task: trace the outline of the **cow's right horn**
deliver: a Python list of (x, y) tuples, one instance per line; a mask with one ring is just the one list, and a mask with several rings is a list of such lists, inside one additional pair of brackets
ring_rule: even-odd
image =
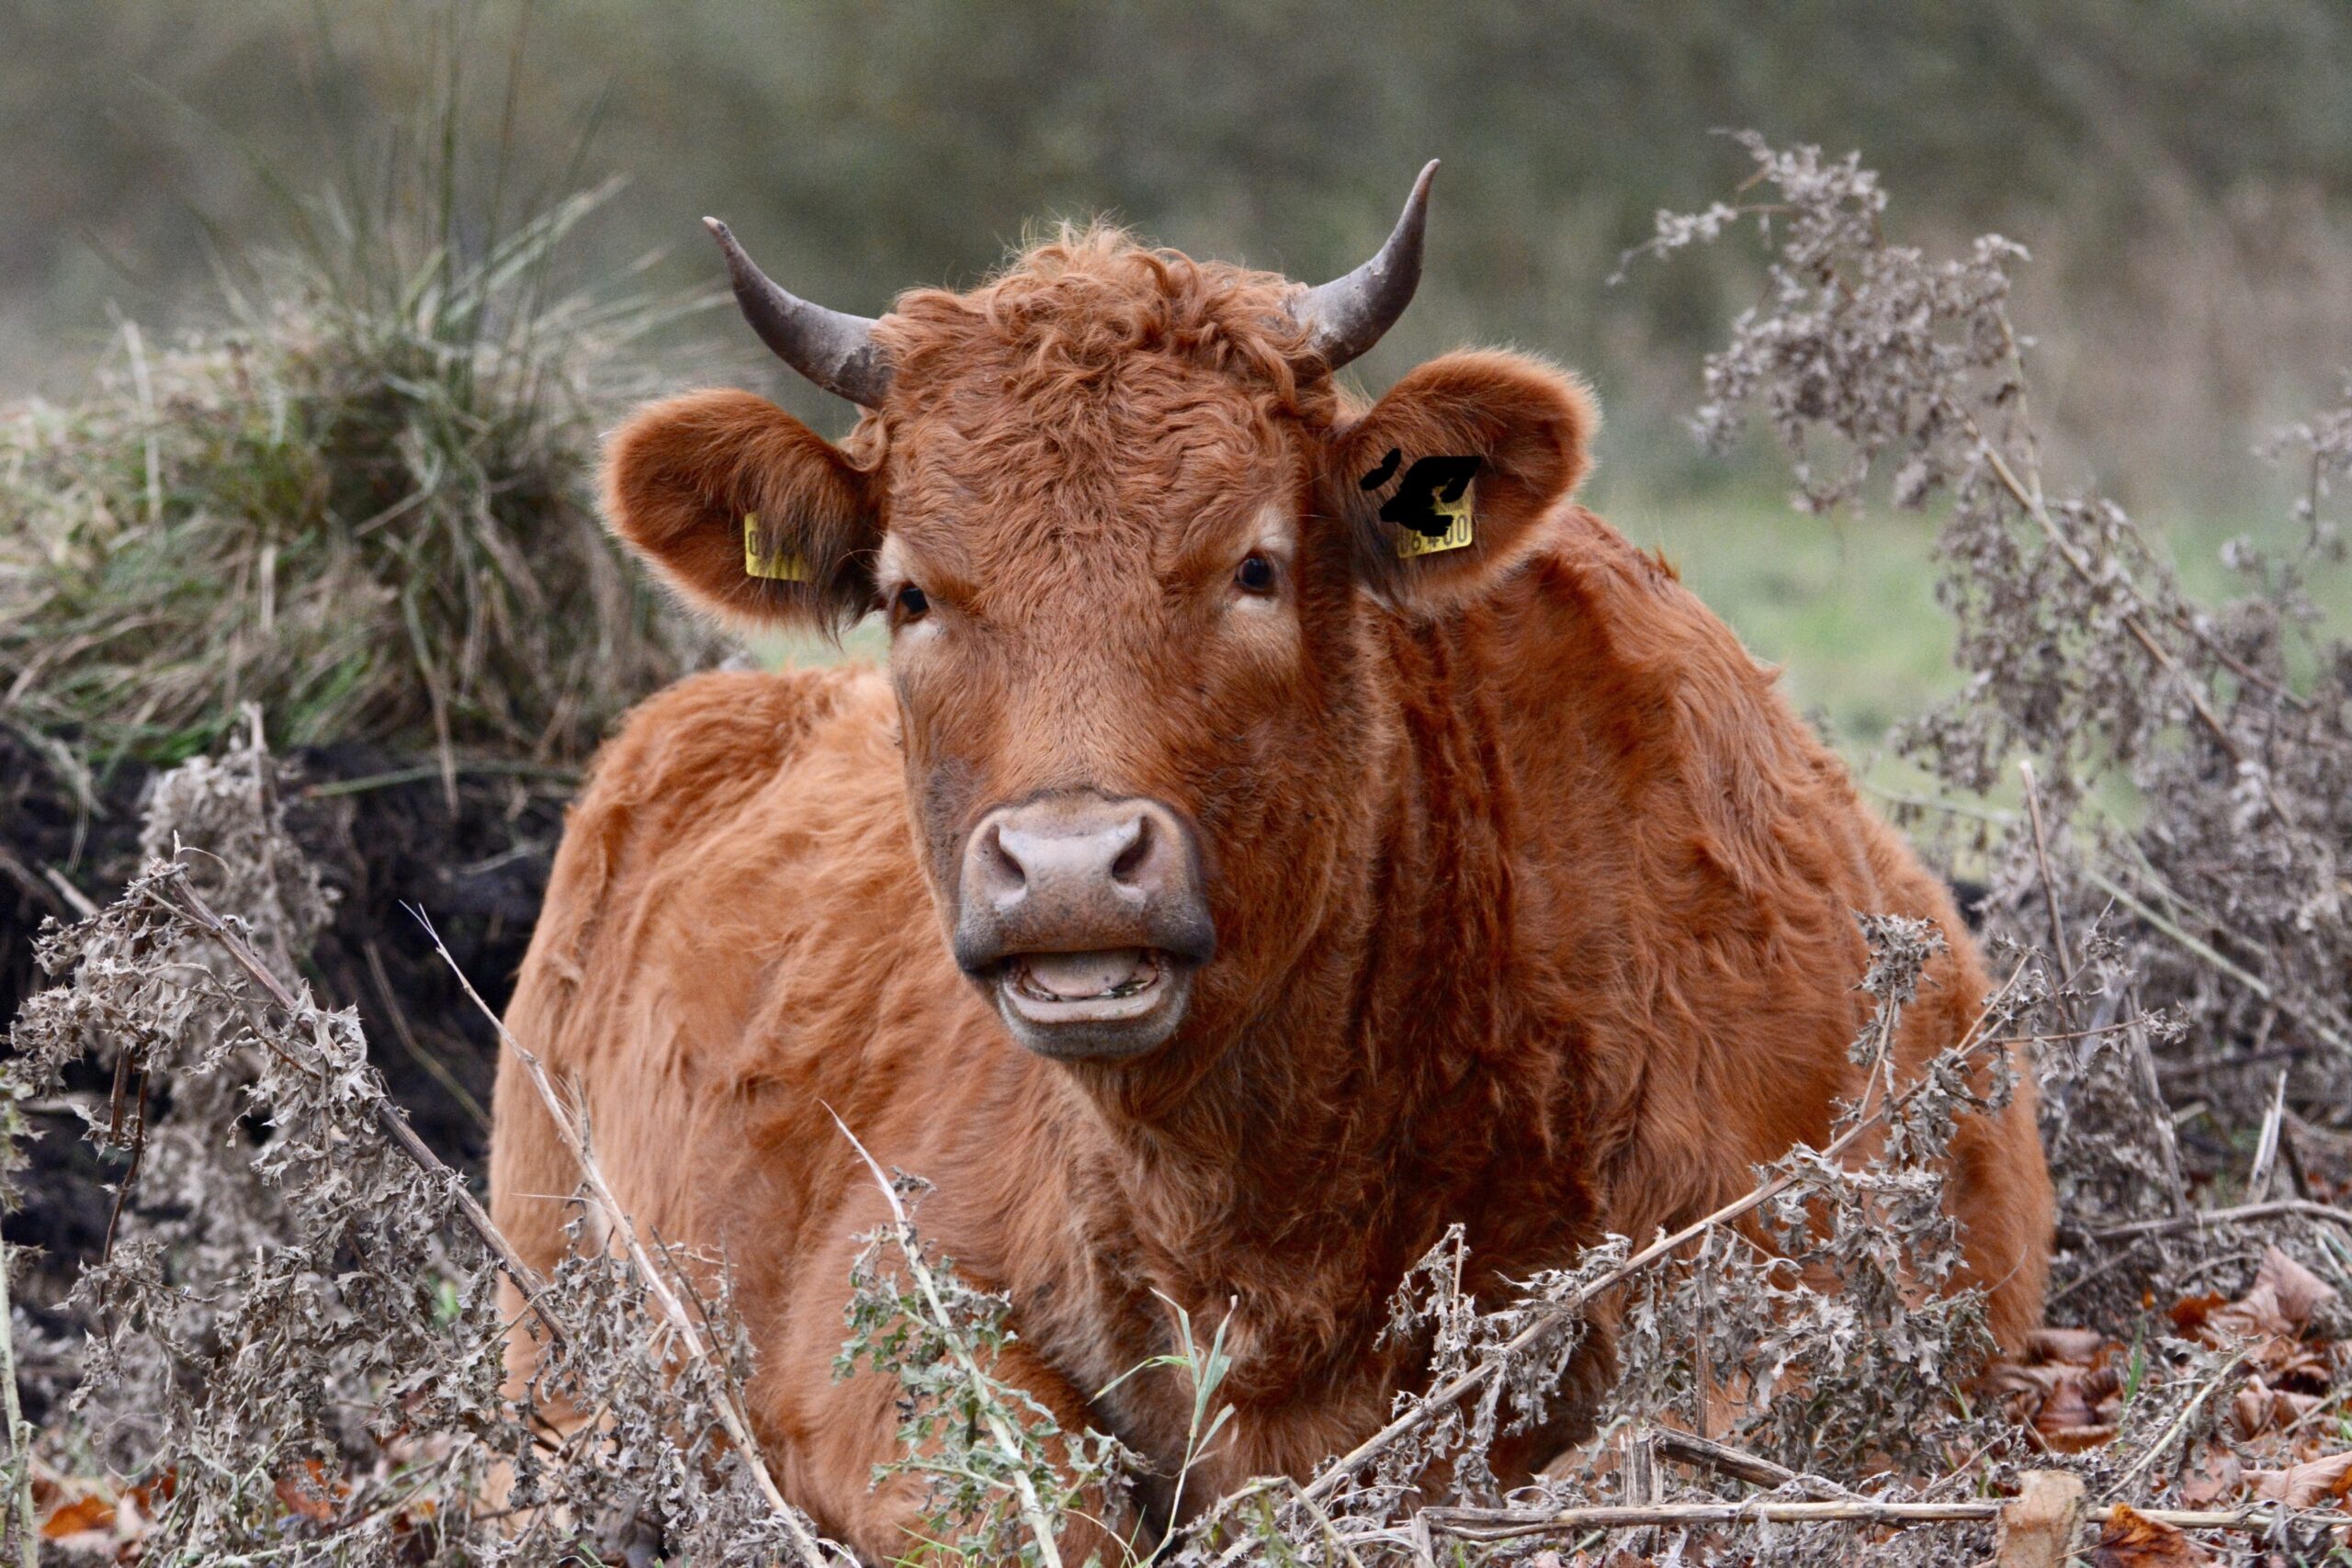
[(1341, 277), (1311, 288), (1295, 309), (1295, 319), (1311, 329), (1310, 344), (1329, 368), (1336, 369), (1372, 349), (1401, 315), (1413, 298), (1420, 276), (1429, 188), (1439, 161), (1432, 160), (1421, 170), (1393, 231), (1375, 256)]
[(704, 220), (726, 254), (733, 289), (743, 316), (771, 350), (815, 385), (867, 408), (878, 407), (889, 389), (893, 367), (873, 334), (876, 323), (872, 319), (836, 311), (801, 299), (765, 276), (720, 220), (707, 217)]

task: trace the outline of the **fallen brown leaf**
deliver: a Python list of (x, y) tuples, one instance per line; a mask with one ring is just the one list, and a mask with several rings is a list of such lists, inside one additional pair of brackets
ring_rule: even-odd
[(2239, 1436), (2250, 1441), (2272, 1430), (2289, 1427), (2323, 1401), (2316, 1395), (2273, 1389), (2258, 1376), (2250, 1376), (2233, 1401), (2232, 1415)]
[(2089, 1558), (2092, 1568), (2197, 1568), (2214, 1561), (2203, 1548), (2176, 1527), (2146, 1518), (2125, 1506), (2117, 1505)]
[(2188, 1506), (2202, 1508), (2236, 1496), (2245, 1483), (2242, 1462), (2219, 1442), (2210, 1443), (2182, 1483), (2182, 1500)]
[(2344, 1452), (2296, 1465), (2282, 1471), (2255, 1471), (2247, 1472), (2245, 1479), (2257, 1498), (2296, 1508), (2314, 1506), (2328, 1497), (2341, 1497), (2352, 1491), (2352, 1449)]
[(2032, 1471), (2021, 1476), (2018, 1496), (2001, 1509), (1994, 1568), (2062, 1568), (2068, 1561), (2079, 1531), (2086, 1487), (2081, 1477), (2065, 1472)]
[(2046, 1436), (2049, 1432), (2099, 1424), (2095, 1402), (2083, 1375), (2069, 1369), (2068, 1373), (2052, 1381), (2034, 1418), (2035, 1427)]
[(2275, 1246), (2268, 1248), (2248, 1292), (2238, 1300), (2208, 1312), (2199, 1326), (2202, 1337), (2218, 1347), (2237, 1340), (2253, 1341), (2253, 1359), (2278, 1375), (2295, 1369), (2312, 1354), (2299, 1344), (2301, 1335), (2317, 1307), (2336, 1296), (2334, 1289)]
[(2217, 1347), (2239, 1341), (2277, 1341), (2291, 1346), (2296, 1337), (2296, 1325), (2287, 1318), (2271, 1285), (2259, 1282), (2243, 1297), (2210, 1313), (2201, 1327), (2201, 1337)]
[(115, 1506), (105, 1497), (93, 1494), (59, 1506), (41, 1523), (40, 1533), (43, 1538), (52, 1541), (91, 1531), (111, 1530), (115, 1522)]
[(2180, 1298), (2170, 1310), (2169, 1314), (2177, 1328), (2184, 1335), (2194, 1334), (2202, 1329), (2211, 1315), (2215, 1310), (2227, 1304), (2227, 1297), (2218, 1293), (2208, 1293)]
[(2111, 1422), (2061, 1427), (2037, 1433), (2044, 1449), (2056, 1453), (2080, 1453), (2112, 1441), (2119, 1428)]
[(2275, 1246), (2268, 1247), (2256, 1274), (2256, 1288), (2267, 1284), (2286, 1318), (2299, 1328), (2308, 1324), (2317, 1308), (2335, 1298), (2337, 1292), (2305, 1267)]
[(2010, 1361), (1996, 1361), (1987, 1370), (1986, 1378), (1991, 1387), (2000, 1393), (2029, 1393), (2037, 1399), (2044, 1395), (2059, 1378), (2076, 1369), (2063, 1365), (2026, 1365)]
[(2257, 1378), (2250, 1378), (2232, 1400), (2232, 1421), (2237, 1434), (2242, 1439), (2248, 1439), (2259, 1434), (2268, 1427), (2271, 1408), (2268, 1392)]
[(2033, 1428), (2046, 1449), (2057, 1452), (2077, 1452), (2105, 1443), (2115, 1435), (2120, 1381), (2111, 1368), (2087, 1369), (2066, 1365), (2031, 1370), (2045, 1393), (2032, 1418)]
[(348, 1490), (342, 1485), (329, 1483), (323, 1468), (317, 1460), (304, 1460), (300, 1472), (279, 1476), (275, 1483), (275, 1495), (288, 1509), (314, 1522), (330, 1522), (335, 1516), (334, 1499)]

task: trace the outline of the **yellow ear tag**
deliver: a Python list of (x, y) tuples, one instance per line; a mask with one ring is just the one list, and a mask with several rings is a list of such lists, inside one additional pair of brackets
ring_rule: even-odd
[(1430, 503), (1432, 512), (1450, 520), (1444, 532), (1432, 537), (1411, 526), (1398, 525), (1396, 552), (1400, 558), (1411, 558), (1466, 547), (1474, 542), (1474, 481), (1467, 481), (1457, 497), (1451, 502), (1432, 497)]
[(792, 581), (810, 581), (812, 578), (806, 562), (797, 555), (790, 552), (780, 552), (773, 555), (763, 554), (757, 513), (744, 515), (744, 570), (747, 576), (764, 580)]

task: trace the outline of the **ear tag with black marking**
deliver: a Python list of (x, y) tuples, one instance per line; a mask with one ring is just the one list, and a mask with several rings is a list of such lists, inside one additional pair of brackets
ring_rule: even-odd
[(747, 576), (763, 580), (806, 582), (813, 580), (806, 563), (797, 554), (786, 551), (769, 554), (763, 552), (757, 513), (746, 513), (743, 520), (745, 561), (744, 570)]
[[(1381, 520), (1398, 525), (1395, 550), (1400, 558), (1410, 558), (1466, 547), (1475, 541), (1474, 478), (1482, 462), (1478, 456), (1424, 456), (1408, 468), (1396, 491), (1378, 511)], [(1376, 489), (1394, 474), (1402, 455), (1393, 447), (1377, 468), (1358, 481), (1364, 490)]]
[(1400, 558), (1411, 558), (1465, 547), (1475, 542), (1473, 485), (1465, 481), (1453, 499), (1431, 498), (1430, 510), (1447, 524), (1442, 532), (1432, 536), (1408, 526), (1398, 531), (1396, 552)]

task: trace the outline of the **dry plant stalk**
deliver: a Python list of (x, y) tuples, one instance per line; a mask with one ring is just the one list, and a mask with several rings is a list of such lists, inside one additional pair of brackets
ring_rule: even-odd
[[(451, 1185), (453, 1203), (466, 1224), (489, 1248), (527, 1298), (546, 1292), (548, 1282), (525, 1261), (463, 1184), (463, 1179), (423, 1143), (380, 1083), (369, 1080), (359, 1086), (369, 1115), (387, 1138), (428, 1178)], [(184, 863), (160, 865), (141, 885), (145, 896), (158, 908), (183, 919), (214, 942), (278, 1008), (296, 1014), (306, 1005), (266, 966), (240, 933), (221, 919), (188, 882)], [(263, 1042), (292, 1070), (316, 1077), (321, 1070), (265, 1038)]]
[[(992, 1402), (980, 1412), (990, 1438), (1006, 1467), (1037, 1558), (1047, 1568), (1061, 1568), (1057, 1523), (1048, 1514), (1027, 1466), (1027, 1456), (1011, 1412)], [(953, 1326), (956, 1322), (936, 1273), (926, 1260), (909, 1213), (897, 1187), (836, 1111), (827, 1111), (868, 1169), (891, 1211), (891, 1237), (923, 1298), (933, 1322)], [(944, 1338), (966, 1378), (978, 1384), (987, 1380), (962, 1335), (950, 1332)]]
[(0, 1240), (0, 1379), (5, 1379), (5, 1416), (7, 1448), (5, 1531), (0, 1531), (0, 1548), (13, 1540), (22, 1568), (38, 1568), (40, 1530), (33, 1506), (32, 1481), (32, 1431), (20, 1411), (8, 1278), (13, 1262), (10, 1246)]
[[(2009, 1505), (1999, 1501), (1944, 1503), (1879, 1502), (1867, 1499), (1785, 1501), (1759, 1498), (1736, 1503), (1684, 1503), (1626, 1506), (1599, 1506), (1565, 1509), (1536, 1518), (1522, 1517), (1505, 1512), (1436, 1507), (1427, 1512), (1444, 1532), (1464, 1540), (1487, 1542), (1590, 1531), (1668, 1526), (1831, 1523), (1905, 1527), (1999, 1520)], [(2283, 1523), (2332, 1528), (2352, 1526), (2352, 1513), (2299, 1512), (2270, 1506), (2195, 1510), (2132, 1509), (2121, 1505), (2086, 1509), (2085, 1518), (2105, 1524), (2120, 1512), (2178, 1529), (2204, 1529), (2267, 1533)]]

